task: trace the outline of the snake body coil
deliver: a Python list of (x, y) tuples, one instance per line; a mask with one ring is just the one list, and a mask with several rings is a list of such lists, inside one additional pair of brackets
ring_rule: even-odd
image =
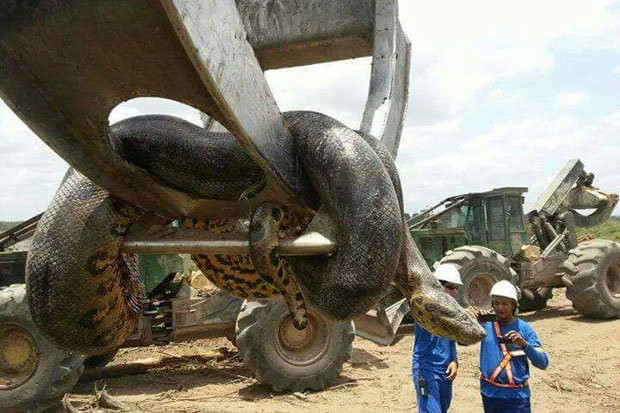
[(119, 253), (123, 238), (128, 227), (144, 213), (133, 206), (115, 198), (75, 170), (70, 169), (47, 210), (40, 220), (28, 255), (26, 272), (27, 276), (26, 283), (31, 312), (35, 323), (57, 346), (66, 350), (84, 353), (101, 353), (108, 349), (119, 347), (135, 328), (141, 308), (140, 299), (142, 294), (135, 256)]
[[(473, 342), (485, 333), (463, 311), (454, 300), (448, 299), (414, 250), (403, 220), (400, 182), (392, 158), (380, 142), (371, 136), (356, 132), (327, 116), (311, 112), (291, 112), (283, 115), (295, 140), (299, 158), (320, 200), (320, 212), (329, 215), (336, 228), (338, 250), (329, 256), (279, 258), (278, 233), (291, 222), (307, 222), (307, 217), (285, 217), (286, 211), (274, 204), (259, 205), (251, 218), (250, 233), (251, 257), (198, 254), (192, 257), (205, 274), (219, 286), (237, 295), (258, 298), (270, 297), (279, 293), (285, 295), (297, 327), (304, 328), (305, 301), (331, 319), (346, 320), (365, 312), (373, 306), (384, 290), (395, 278), (422, 324), (427, 328), (466, 342)], [(140, 310), (140, 283), (131, 258), (119, 253), (125, 231), (144, 213), (100, 188), (76, 171), (70, 171), (39, 224), (27, 262), (27, 287), (34, 320), (46, 335), (62, 348), (87, 354), (104, 352), (120, 345), (134, 329)], [(181, 120), (165, 116), (143, 116), (125, 120), (110, 127), (109, 143), (124, 160), (145, 170), (165, 184), (195, 196), (213, 199), (237, 200), (251, 188), (260, 189), (265, 179), (262, 172), (243, 151), (232, 134), (211, 133)], [(216, 232), (229, 232), (243, 220), (185, 219), (185, 226), (196, 226)]]

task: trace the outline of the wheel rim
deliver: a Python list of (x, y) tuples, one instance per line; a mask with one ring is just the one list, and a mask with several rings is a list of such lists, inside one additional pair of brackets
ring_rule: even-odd
[(8, 390), (18, 387), (30, 379), (36, 370), (38, 359), (38, 353), (35, 339), (29, 331), (18, 325), (0, 325), (0, 390)]
[(470, 282), (468, 288), (467, 293), (468, 305), (480, 308), (490, 308), (491, 304), (490, 293), (492, 287), (496, 281), (489, 273), (479, 273), (474, 276)]
[(616, 298), (620, 298), (620, 264), (610, 265), (610, 266), (607, 272), (606, 277), (605, 284), (612, 297)]
[(306, 366), (311, 364), (320, 359), (328, 349), (329, 345), (329, 338), (327, 333), (326, 335), (327, 325), (325, 320), (313, 311), (308, 311), (308, 326), (303, 330), (298, 330), (294, 327), (291, 316), (285, 313), (280, 320), (278, 329), (276, 331), (275, 349), (278, 355), (289, 364), (297, 366)]

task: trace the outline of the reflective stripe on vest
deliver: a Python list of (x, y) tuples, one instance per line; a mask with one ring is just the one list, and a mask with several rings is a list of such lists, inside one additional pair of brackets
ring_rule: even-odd
[[(499, 342), (499, 338), (502, 337), (501, 331), (498, 323), (496, 320), (493, 324), (495, 333), (498, 340), (498, 344), (503, 355), (502, 359), (489, 378), (487, 378), (481, 375), (481, 379), (495, 386), (505, 388), (521, 388), (529, 385), (527, 381), (520, 384), (516, 384), (513, 379), (511, 363), (510, 362), (514, 356), (521, 355), (519, 352), (509, 352), (507, 349), (505, 344)], [(496, 382), (496, 379), (505, 368), (508, 380), (508, 384)]]

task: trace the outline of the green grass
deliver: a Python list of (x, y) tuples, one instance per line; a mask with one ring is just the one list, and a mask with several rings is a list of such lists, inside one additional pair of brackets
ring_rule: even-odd
[(577, 232), (578, 236), (589, 234), (593, 235), (595, 239), (603, 239), (615, 241), (620, 243), (620, 219), (615, 217), (598, 226), (584, 229), (578, 228)]

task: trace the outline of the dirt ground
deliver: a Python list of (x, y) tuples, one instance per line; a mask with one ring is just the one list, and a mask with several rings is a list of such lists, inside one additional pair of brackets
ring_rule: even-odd
[[(356, 411), (413, 411), (415, 407), (415, 396), (410, 376), (410, 358), (413, 335), (402, 336), (392, 347), (382, 347), (360, 338), (356, 338), (354, 356), (345, 366), (340, 378), (323, 392), (288, 394), (277, 393), (251, 379), (236, 355), (236, 350), (226, 339), (206, 340), (163, 347), (138, 348), (121, 350), (113, 364), (159, 356), (177, 358), (169, 366), (143, 374), (127, 376), (95, 382), (80, 382), (67, 398), (76, 408), (85, 409), (93, 402), (95, 388), (105, 388), (115, 399), (124, 402), (136, 411), (218, 412), (249, 411), (258, 412), (323, 411), (327, 412)], [(561, 412), (586, 410), (592, 412), (620, 411), (620, 320), (606, 321), (587, 320), (576, 313), (561, 290), (556, 292), (547, 309), (536, 313), (526, 313), (521, 316), (534, 327), (550, 357), (550, 366), (545, 372), (532, 367), (532, 402), (534, 412)], [(482, 410), (478, 382), (478, 346), (458, 348), (461, 367), (455, 384), (452, 412), (478, 412)], [(227, 347), (226, 359), (219, 361), (189, 359), (193, 355), (208, 354), (221, 347)]]

